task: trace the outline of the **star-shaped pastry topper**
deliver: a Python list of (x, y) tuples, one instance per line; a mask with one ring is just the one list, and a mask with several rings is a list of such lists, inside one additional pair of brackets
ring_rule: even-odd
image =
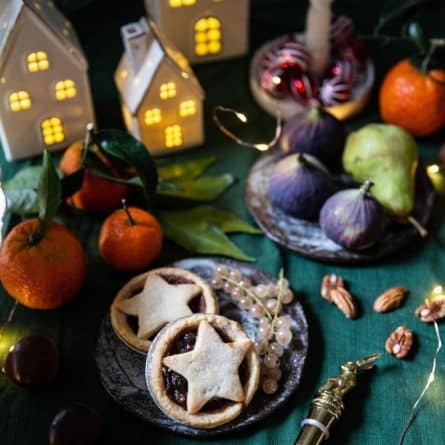
[(160, 330), (163, 326), (169, 322), (185, 316), (191, 315), (192, 312), (188, 305), (191, 300), (202, 292), (202, 287), (192, 284), (179, 284), (171, 285), (160, 276), (156, 274), (150, 274), (145, 282), (143, 291), (131, 298), (120, 301), (116, 304), (118, 310), (126, 314), (138, 317), (138, 327), (137, 337), (143, 339), (148, 339)]
[(239, 367), (251, 345), (250, 339), (240, 340), (230, 343), (224, 343), (210, 323), (204, 320), (200, 323), (194, 349), (186, 353), (168, 356), (163, 359), (163, 364), (188, 380), (187, 411), (192, 414), (197, 413), (210, 399), (221, 398), (241, 403), (245, 398), (239, 375)]

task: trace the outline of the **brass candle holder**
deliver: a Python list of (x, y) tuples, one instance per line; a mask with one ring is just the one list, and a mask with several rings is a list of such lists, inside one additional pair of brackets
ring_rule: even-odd
[(320, 389), (317, 397), (313, 400), (309, 416), (301, 422), (302, 428), (296, 440), (295, 445), (318, 445), (329, 438), (329, 430), (334, 422), (340, 419), (344, 410), (343, 397), (357, 385), (357, 377), (361, 372), (369, 370), (374, 367), (374, 362), (380, 358), (381, 354), (375, 353), (355, 362), (348, 362), (340, 367), (341, 373), (339, 376), (329, 378)]

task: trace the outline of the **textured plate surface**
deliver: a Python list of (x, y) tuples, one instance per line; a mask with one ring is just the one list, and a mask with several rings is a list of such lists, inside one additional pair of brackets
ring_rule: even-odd
[[(272, 205), (268, 195), (268, 185), (271, 172), (279, 157), (279, 153), (275, 151), (262, 155), (251, 168), (246, 187), (246, 198), (248, 207), (252, 215), (265, 234), (274, 241), (289, 249), (300, 253), (315, 260), (340, 264), (356, 264), (374, 261), (397, 251), (419, 236), (416, 230), (409, 224), (399, 224), (391, 222), (388, 226), (385, 237), (371, 248), (358, 252), (348, 251), (328, 239), (317, 223), (291, 217)], [(413, 215), (424, 227), (429, 222), (434, 202), (434, 190), (424, 168), (418, 168), (416, 180), (416, 200)]]
[[(96, 361), (102, 383), (109, 394), (122, 408), (142, 419), (157, 426), (185, 436), (206, 438), (215, 437), (244, 429), (260, 421), (284, 404), (297, 388), (300, 381), (308, 346), (308, 333), (307, 322), (301, 304), (297, 300), (284, 307), (293, 320), (292, 325), (293, 339), (282, 358), (282, 376), (277, 393), (269, 397), (259, 389), (248, 408), (234, 421), (211, 430), (202, 430), (180, 424), (166, 416), (160, 411), (150, 397), (145, 381), (145, 356), (129, 348), (118, 338), (112, 328), (109, 316), (104, 319), (101, 326), (96, 353)], [(176, 262), (174, 266), (189, 270), (209, 281), (217, 264), (223, 263), (238, 269), (255, 283), (264, 283), (277, 282), (275, 278), (243, 263), (219, 258), (193, 258)], [(232, 303), (227, 295), (222, 292), (217, 292), (220, 305), (220, 313), (241, 323), (250, 337), (255, 331), (255, 326), (251, 317)]]

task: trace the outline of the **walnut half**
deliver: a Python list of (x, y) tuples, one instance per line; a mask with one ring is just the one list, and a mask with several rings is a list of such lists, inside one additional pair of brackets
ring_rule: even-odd
[(408, 328), (404, 326), (399, 326), (388, 338), (385, 344), (385, 348), (387, 352), (399, 359), (406, 357), (412, 347), (413, 343), (413, 335), (412, 331)]

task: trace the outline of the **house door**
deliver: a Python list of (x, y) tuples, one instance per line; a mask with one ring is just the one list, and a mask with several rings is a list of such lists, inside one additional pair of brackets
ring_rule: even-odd
[(41, 133), (43, 141), (46, 146), (49, 146), (61, 143), (65, 140), (65, 133), (63, 123), (61, 119), (57, 117), (49, 117), (51, 118), (44, 119), (41, 124)]
[(194, 42), (195, 54), (202, 57), (214, 55), (221, 53), (222, 49), (222, 23), (216, 16), (208, 16), (200, 19), (195, 23), (194, 30)]

